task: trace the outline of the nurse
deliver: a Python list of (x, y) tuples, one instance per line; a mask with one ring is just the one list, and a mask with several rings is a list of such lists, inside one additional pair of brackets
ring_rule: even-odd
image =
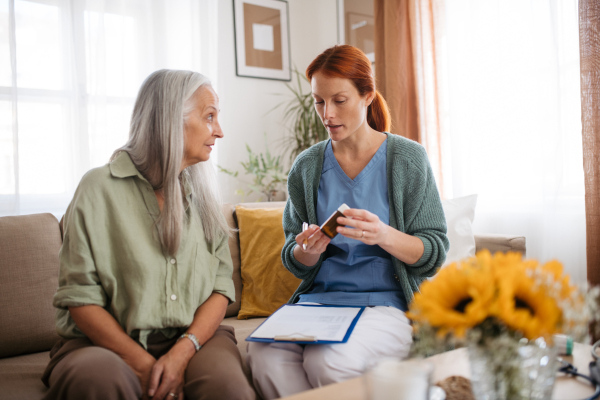
[[(331, 139), (316, 144), (299, 155), (292, 166), (288, 180), (289, 197), (284, 211), (283, 224), (286, 240), (282, 253), (283, 265), (302, 281), (289, 303), (367, 306), (346, 344), (316, 345), (249, 343), (248, 363), (252, 370), (255, 387), (265, 399), (272, 399), (356, 377), (379, 360), (387, 357), (406, 358), (412, 342), (412, 329), (404, 313), (422, 281), (434, 275), (445, 259), (449, 244), (446, 234), (446, 222), (440, 198), (426, 152), (420, 144), (390, 133), (390, 117), (386, 102), (376, 89), (371, 63), (362, 51), (352, 46), (342, 45), (327, 49), (308, 66), (306, 75), (311, 84), (314, 105)], [(344, 202), (351, 208), (337, 221), (346, 227), (337, 227), (338, 235), (331, 240), (319, 230), (319, 226)], [(309, 229), (302, 232), (302, 222), (310, 223)]]

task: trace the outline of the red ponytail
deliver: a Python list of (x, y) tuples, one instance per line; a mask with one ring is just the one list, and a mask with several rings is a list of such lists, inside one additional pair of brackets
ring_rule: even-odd
[(349, 45), (337, 45), (326, 50), (314, 59), (305, 72), (309, 82), (315, 73), (319, 71), (328, 76), (344, 78), (351, 80), (361, 96), (374, 92), (375, 96), (371, 104), (368, 108), (367, 121), (370, 127), (381, 132), (385, 131), (389, 132), (391, 128), (391, 116), (386, 102), (382, 95), (375, 88), (375, 82), (370, 60), (366, 56), (360, 49)]

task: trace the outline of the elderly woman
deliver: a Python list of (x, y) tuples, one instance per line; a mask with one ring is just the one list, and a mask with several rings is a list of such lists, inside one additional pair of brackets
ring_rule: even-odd
[(53, 305), (58, 308), (55, 327), (63, 339), (52, 349), (50, 362), (43, 376), (44, 383), (49, 386), (47, 399), (253, 399), (255, 395), (242, 371), (241, 360), (232, 328), (220, 325), (228, 303), (234, 301), (232, 263), (228, 246), (229, 228), (221, 212), (211, 166), (207, 163), (216, 139), (224, 137), (218, 121), (219, 100), (206, 77), (191, 71), (160, 70), (150, 75), (140, 89), (132, 116), (129, 142), (114, 153), (109, 164), (89, 171), (82, 179), (64, 217), (64, 241), (60, 253), (60, 279)]

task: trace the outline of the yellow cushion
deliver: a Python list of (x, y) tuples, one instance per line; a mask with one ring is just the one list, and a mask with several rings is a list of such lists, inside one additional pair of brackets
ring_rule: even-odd
[(238, 222), (241, 258), (241, 274), (243, 285), (241, 299), (241, 308), (238, 315), (238, 319), (269, 316), (289, 300), (293, 293), (302, 281), (294, 276), (283, 266), (281, 259), (281, 252), (285, 239), (282, 226), (283, 208), (253, 209), (236, 206), (236, 213)]

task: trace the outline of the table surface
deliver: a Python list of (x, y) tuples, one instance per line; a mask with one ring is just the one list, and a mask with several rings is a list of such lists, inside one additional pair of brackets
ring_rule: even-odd
[[(366, 395), (362, 376), (344, 382), (330, 385), (297, 394), (284, 399), (289, 400), (330, 400), (334, 399), (355, 400), (366, 400)], [(450, 376), (457, 375), (470, 378), (469, 363), (466, 349), (462, 348), (437, 355), (429, 358), (434, 364), (433, 382), (438, 382)], [(593, 394), (595, 389), (586, 381), (559, 373), (556, 380), (552, 399), (557, 400), (566, 400), (583, 399)], [(562, 356), (565, 360), (573, 364), (582, 374), (589, 375), (589, 363), (592, 359), (590, 345), (575, 343), (572, 356)]]

